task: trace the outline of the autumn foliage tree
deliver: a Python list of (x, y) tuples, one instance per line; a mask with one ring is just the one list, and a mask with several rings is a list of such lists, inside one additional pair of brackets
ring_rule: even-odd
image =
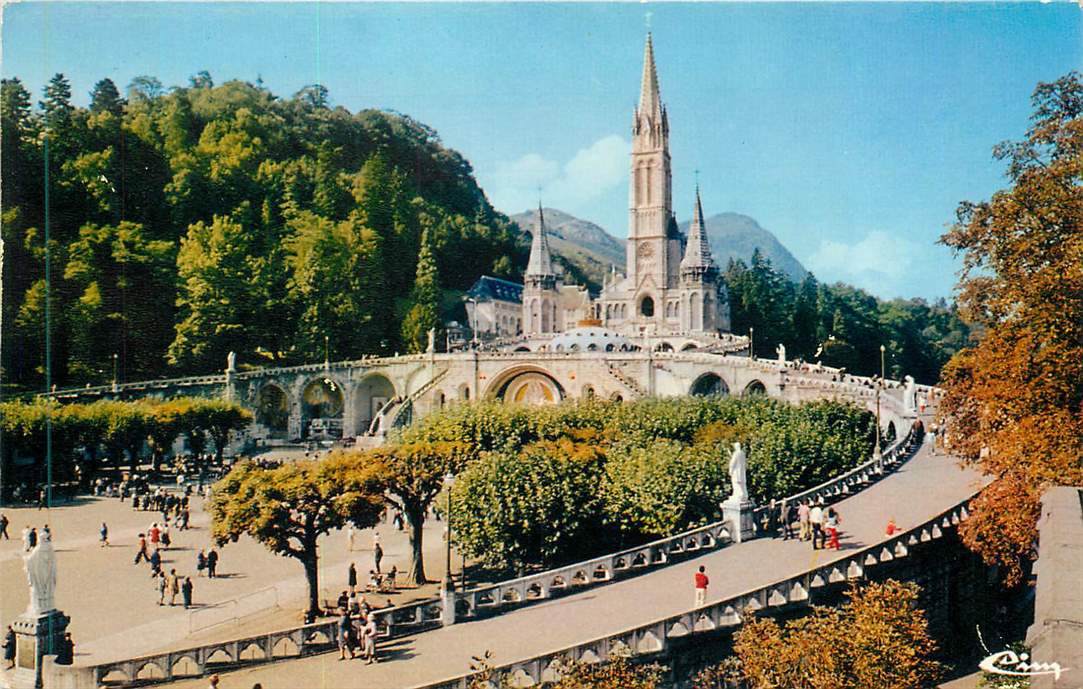
[(973, 502), (971, 518), (961, 526), (962, 540), (988, 562), (1003, 566), (1008, 584), (1019, 580), (1034, 543), (1041, 491), (1052, 484), (1083, 484), (1083, 186), (1083, 81), (1075, 71), (1054, 82), (1039, 84), (1033, 95), (1033, 123), (1023, 141), (1000, 144), (993, 154), (1006, 163), (1010, 186), (983, 203), (961, 203), (954, 226), (940, 239), (964, 260), (957, 297), (963, 314), (984, 333), (976, 344), (957, 353), (943, 371), (941, 384), (947, 393), (940, 406), (952, 452), (977, 465), (994, 479)]
[(361, 461), (355, 456), (333, 453), (322, 460), (294, 462), (275, 468), (262, 468), (252, 462), (242, 462), (214, 486), (209, 508), (212, 519), (212, 537), (220, 547), (247, 534), (276, 554), (294, 558), (303, 564), (308, 585), (309, 612), (314, 614), (320, 611), (318, 592), (318, 537), (351, 524), (360, 529), (375, 526), (384, 507), (384, 486), (380, 467), (375, 463)]
[[(940, 672), (939, 664), (929, 659), (935, 648), (923, 612), (916, 607), (918, 592), (916, 585), (890, 580), (850, 589), (846, 603), (837, 608), (816, 607), (810, 615), (790, 621), (781, 626), (770, 618), (750, 619), (736, 635), (734, 649), (739, 659), (742, 674), (752, 689), (921, 689), (936, 680)], [(710, 673), (705, 673), (696, 686), (705, 686)]]

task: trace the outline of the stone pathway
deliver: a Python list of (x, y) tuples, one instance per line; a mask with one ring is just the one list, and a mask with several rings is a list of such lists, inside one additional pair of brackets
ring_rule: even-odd
[[(491, 651), (491, 663), (499, 665), (555, 651), (687, 610), (693, 605), (692, 574), (701, 563), (711, 578), (708, 603), (756, 588), (845, 556), (848, 551), (882, 541), (885, 525), (890, 516), (904, 530), (927, 520), (977, 491), (983, 481), (976, 471), (960, 469), (954, 458), (933, 454), (927, 443), (915, 457), (891, 477), (838, 504), (841, 519), (843, 552), (813, 551), (807, 542), (760, 539), (730, 547), (645, 575), (538, 604), (511, 613), (389, 641), (380, 647), (385, 662), (367, 667), (360, 660), (341, 662), (336, 652), (255, 667), (222, 675), (221, 689), (248, 689), (257, 681), (266, 689), (399, 689), (443, 680), (468, 672), (471, 657)], [(175, 689), (201, 689), (207, 685), (206, 678), (168, 684)]]

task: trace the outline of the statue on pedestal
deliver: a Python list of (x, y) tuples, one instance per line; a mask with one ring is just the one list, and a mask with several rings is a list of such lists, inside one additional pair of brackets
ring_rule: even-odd
[(740, 442), (734, 442), (733, 449), (729, 462), (729, 473), (731, 481), (732, 490), (729, 501), (740, 503), (748, 501), (747, 479), (746, 475), (747, 465), (747, 458), (746, 454), (741, 446)]
[(776, 353), (778, 357), (778, 365), (785, 366), (787, 361), (786, 356), (786, 346), (780, 342), (776, 348)]
[(904, 407), (908, 412), (912, 412), (916, 410), (917, 406), (915, 379), (911, 376), (908, 375), (904, 377), (905, 385), (905, 402)]
[(233, 372), (237, 369), (235, 367), (236, 355), (235, 351), (230, 351), (227, 356), (227, 371)]
[(38, 615), (55, 610), (54, 596), (56, 585), (56, 557), (52, 542), (47, 538), (41, 538), (33, 549), (28, 554), (23, 556), (25, 569), (30, 589), (30, 598), (27, 610), (28, 615)]
[(430, 328), (427, 332), (428, 338), (428, 342), (427, 346), (426, 353), (433, 353), (435, 350), (435, 335), (436, 331), (435, 328)]

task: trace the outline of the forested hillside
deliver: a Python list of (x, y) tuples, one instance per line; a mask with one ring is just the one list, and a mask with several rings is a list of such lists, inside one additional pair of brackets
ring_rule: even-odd
[(921, 299), (898, 299), (883, 301), (863, 290), (843, 283), (822, 284), (810, 273), (800, 282), (794, 282), (756, 249), (749, 264), (739, 260), (730, 260), (724, 276), (729, 291), (733, 332), (747, 335), (751, 327), (756, 355), (774, 359), (776, 346), (781, 343), (787, 347), (787, 357), (821, 362), (863, 375), (878, 375), (880, 371), (880, 345), (885, 348), (883, 365), (887, 376), (898, 379), (907, 374), (926, 384), (936, 384), (941, 368), (954, 354), (968, 344), (971, 333), (955, 307), (941, 300), (932, 305)]
[(332, 106), (323, 87), (308, 87), (289, 98), (279, 98), (261, 85), (234, 81), (216, 87), (207, 73), (199, 73), (186, 86), (168, 89), (151, 76), (133, 79), (124, 97), (108, 78), (94, 84), (88, 108), (72, 105), (72, 85), (59, 73), (49, 82), (38, 104), (16, 78), (2, 81), (3, 381), (10, 390), (41, 386), (44, 353), (46, 188), (50, 242), (52, 377), (58, 386), (107, 383), (115, 373), (122, 380), (221, 370), (231, 350), (243, 366), (318, 361), (328, 349), (333, 359), (416, 349), (437, 318), (440, 289), (465, 289), (483, 272), (513, 279), (525, 259), (506, 218), (493, 210), (475, 181), (469, 163), (456, 152), (443, 147), (435, 131), (401, 114), (370, 110), (353, 113)]

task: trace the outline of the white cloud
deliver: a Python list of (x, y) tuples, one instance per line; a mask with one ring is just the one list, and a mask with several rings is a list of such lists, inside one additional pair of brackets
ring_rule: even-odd
[(517, 213), (537, 205), (540, 188), (541, 199), (545, 205), (573, 212), (627, 180), (630, 143), (617, 135), (609, 135), (580, 150), (563, 165), (532, 152), (516, 160), (498, 162), (492, 175), (479, 174), (489, 198), (498, 209), (508, 213)]
[(915, 243), (898, 236), (876, 229), (855, 243), (849, 244), (824, 239), (817, 250), (806, 259), (805, 264), (820, 280), (827, 282), (842, 281), (850, 283), (882, 296), (891, 296), (914, 293), (917, 286), (908, 283), (912, 275), (913, 259), (919, 248)]

